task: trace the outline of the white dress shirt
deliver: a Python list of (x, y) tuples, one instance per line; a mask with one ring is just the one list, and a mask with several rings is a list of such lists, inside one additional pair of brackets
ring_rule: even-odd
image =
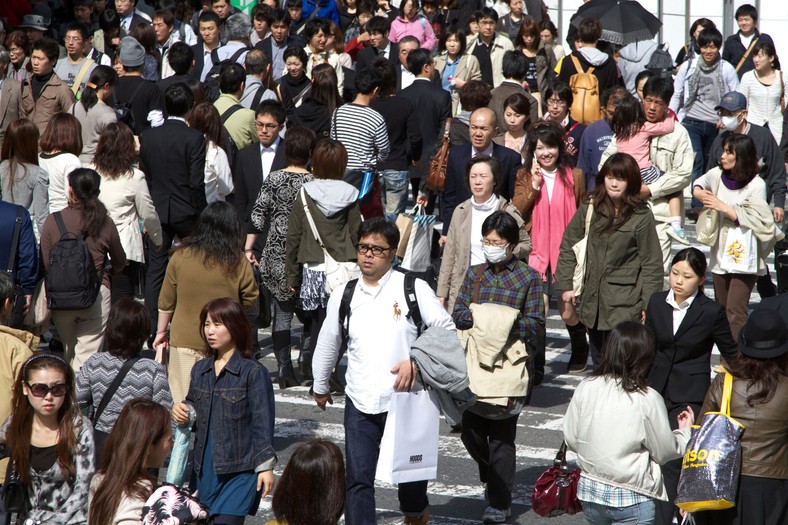
[(681, 323), (685, 317), (689, 308), (694, 300), (697, 296), (698, 290), (691, 296), (678, 305), (676, 302), (673, 290), (671, 288), (666, 297), (666, 302), (673, 308), (673, 334), (675, 335)]
[[(378, 286), (368, 286), (359, 278), (350, 306), (347, 354), (348, 358), (346, 394), (358, 410), (366, 414), (378, 414), (388, 411), (396, 375), (390, 372), (394, 366), (410, 357), (410, 349), (417, 336), (416, 326), (408, 318), (408, 309), (404, 291), (405, 274), (391, 270), (379, 280)], [(313, 359), (314, 392), (321, 394), (329, 392), (328, 381), (335, 364), (342, 341), (342, 332), (339, 322), (339, 309), (345, 286), (333, 290), (327, 305), (326, 319), (320, 332)], [(456, 330), (453, 321), (424, 280), (416, 279), (415, 292), (421, 315), (426, 327), (440, 326), (452, 331)]]
[(412, 85), (416, 77), (402, 65), (400, 65), (401, 69), (401, 89), (404, 89)]
[(261, 142), (260, 147), (263, 172), (263, 181), (265, 181), (271, 170), (275, 155), (281, 141), (281, 137), (277, 137), (274, 143), (270, 146), (266, 148)]

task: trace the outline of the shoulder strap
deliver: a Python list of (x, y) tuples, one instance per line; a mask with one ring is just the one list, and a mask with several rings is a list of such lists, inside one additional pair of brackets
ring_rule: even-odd
[(75, 96), (79, 90), (79, 86), (81, 85), (82, 81), (87, 73), (88, 68), (89, 69), (90, 65), (94, 63), (93, 59), (87, 58), (82, 66), (79, 71), (77, 76), (71, 89)]
[(140, 360), (140, 357), (135, 357), (126, 360), (102, 397), (101, 402), (97, 408), (93, 418), (94, 426), (97, 424), (105, 409), (115, 394), (130, 370), (136, 362)]
[(581, 64), (578, 59), (574, 54), (570, 54), (571, 59), (575, 67), (577, 73), (582, 73), (586, 72), (583, 69)]
[(306, 193), (302, 186), (300, 191), (300, 195), (305, 214), (309, 223), (313, 235), (321, 248), (325, 249), (310, 210), (307, 204), (306, 197)]
[(231, 118), (233, 114), (242, 109), (243, 109), (243, 106), (239, 104), (235, 104), (229, 108), (223, 113), (221, 117), (221, 121), (223, 125)]
[(229, 59), (232, 62), (237, 62), (237, 61), (243, 53), (247, 52), (251, 49), (247, 47), (244, 47), (237, 50), (236, 51)]
[(423, 323), (416, 295), (415, 286), (416, 276), (412, 273), (405, 273), (404, 290), (406, 301), (409, 311), (407, 318), (413, 322), (417, 329), (417, 333), (420, 335), (423, 330)]
[(21, 224), (22, 224), (24, 208), (20, 206), (17, 206), (17, 216), (15, 221), (8, 264), (6, 270), (11, 277), (15, 271), (16, 261), (16, 257), (19, 239), (21, 231)]
[(486, 265), (485, 263), (476, 266), (475, 275), (473, 286), (473, 292), (472, 303), (478, 304), (478, 300), (479, 298), (481, 281)]
[(62, 213), (59, 211), (53, 214), (61, 235), (61, 238), (69, 234), (69, 233), (62, 218)]
[(254, 96), (252, 102), (252, 108), (255, 112), (259, 105), (266, 90), (265, 86), (261, 84)]
[(346, 344), (349, 336), (349, 320), (351, 311), (350, 306), (354, 292), (359, 279), (352, 279), (346, 283), (343, 293), (339, 308), (339, 321), (342, 333), (343, 340)]
[(730, 404), (732, 393), (733, 380), (733, 376), (729, 372), (725, 372), (721, 402), (720, 407), (720, 411), (724, 413), (726, 416), (730, 417)]
[(589, 202), (589, 205), (586, 212), (585, 219), (584, 224), (585, 222), (585, 234), (588, 235), (590, 225), (593, 214), (593, 202)]
[(735, 68), (735, 70), (737, 73), (744, 63), (749, 56), (752, 50), (756, 44), (760, 37), (755, 37), (751, 42), (749, 46)]
[(132, 93), (131, 97), (127, 103), (130, 106), (135, 98), (147, 81), (143, 79), (138, 84), (138, 85)]
[(214, 49), (213, 49), (210, 54), (212, 62), (212, 65), (217, 65), (220, 61), (218, 55), (218, 47)]

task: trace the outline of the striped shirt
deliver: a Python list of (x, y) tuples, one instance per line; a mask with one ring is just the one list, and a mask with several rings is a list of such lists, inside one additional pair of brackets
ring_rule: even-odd
[(366, 106), (350, 103), (339, 107), (333, 113), (331, 125), (331, 137), (344, 145), (348, 152), (348, 170), (374, 170), (378, 164), (386, 159), (390, 150), (390, 145), (385, 121), (380, 113)]

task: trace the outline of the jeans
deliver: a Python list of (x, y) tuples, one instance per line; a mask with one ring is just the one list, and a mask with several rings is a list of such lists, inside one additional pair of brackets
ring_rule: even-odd
[[(350, 525), (376, 525), (376, 510), (374, 488), (374, 481), (380, 444), (385, 425), (387, 413), (375, 414), (366, 414), (359, 411), (348, 397), (345, 403), (344, 421), (345, 429), (345, 446), (347, 494), (345, 513), (345, 524)], [(427, 497), (427, 481), (398, 484), (398, 496), (401, 510), (406, 516), (419, 517), (427, 510), (429, 503)]]
[[(695, 154), (691, 178), (692, 184), (705, 172), (711, 146), (719, 131), (715, 123), (710, 123), (687, 117), (681, 122), (687, 131)], [(703, 205), (693, 196), (691, 207), (700, 210)]]
[(655, 514), (655, 504), (653, 500), (649, 500), (637, 504), (622, 508), (612, 507), (590, 502), (582, 501), (582, 506), (587, 522), (592, 525), (606, 525), (627, 524), (650, 525), (654, 524)]
[(408, 197), (409, 172), (388, 169), (381, 172), (381, 179), (382, 198), (385, 214), (388, 221), (395, 222), (399, 214), (404, 212), (406, 208)]

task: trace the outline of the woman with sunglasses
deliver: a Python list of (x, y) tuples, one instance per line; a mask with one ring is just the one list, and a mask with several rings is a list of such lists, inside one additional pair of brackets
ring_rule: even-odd
[(38, 352), (25, 362), (13, 388), (12, 415), (0, 429), (0, 441), (11, 458), (27, 491), (29, 511), (25, 515), (26, 523), (54, 525), (67, 525), (85, 524), (87, 520), (87, 504), (90, 481), (94, 473), (94, 452), (93, 429), (89, 420), (80, 413), (75, 397), (74, 373), (70, 365), (59, 355)]

